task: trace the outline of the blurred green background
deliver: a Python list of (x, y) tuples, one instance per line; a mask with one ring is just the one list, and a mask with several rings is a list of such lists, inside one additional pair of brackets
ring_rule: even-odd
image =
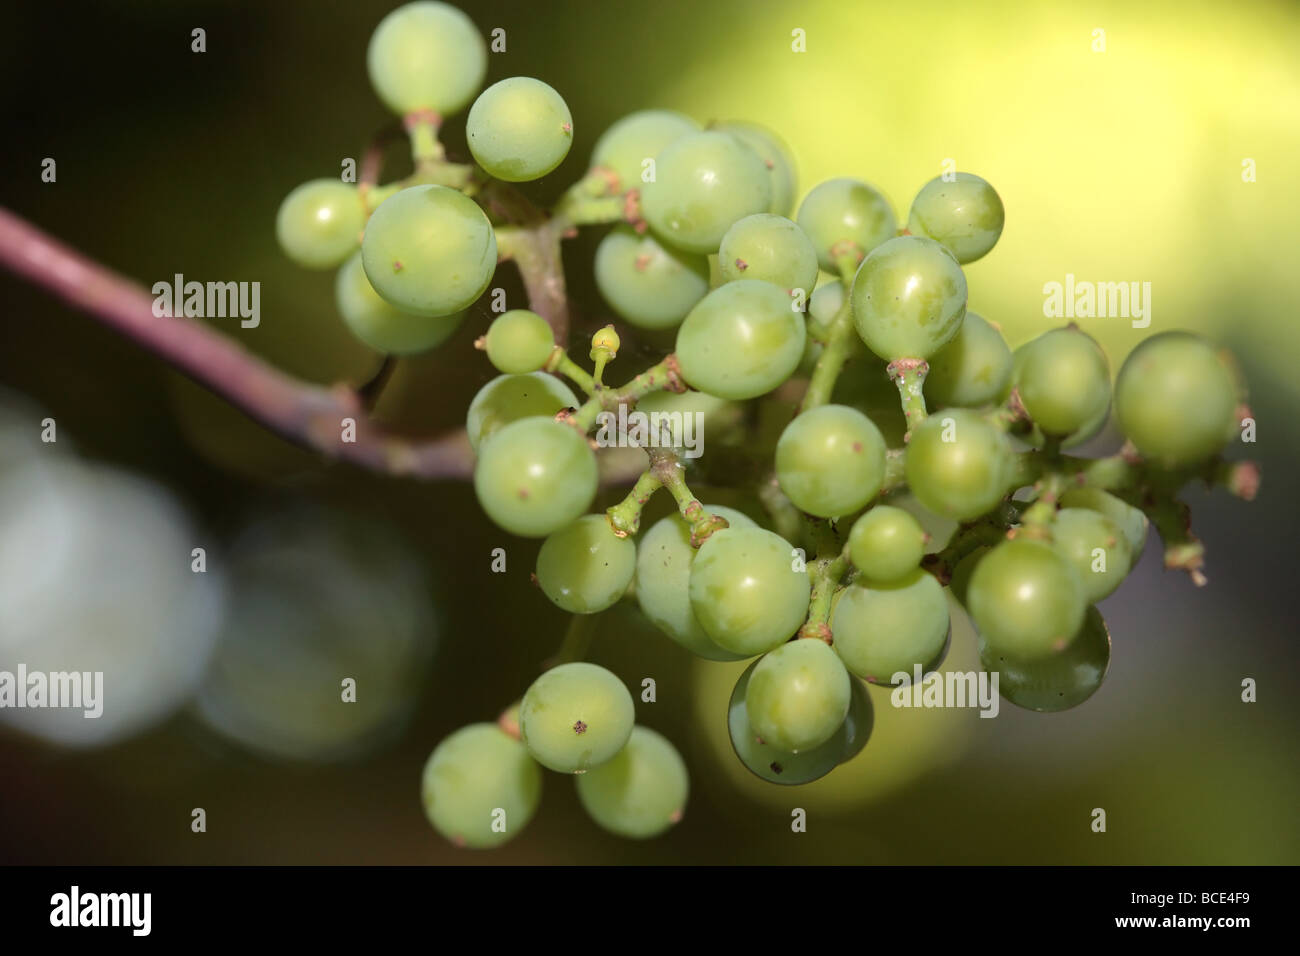
[[(575, 147), (563, 166), (528, 191), (545, 202), (581, 175), (596, 135), (628, 110), (661, 105), (708, 119), (755, 119), (780, 131), (798, 155), (802, 194), (820, 179), (849, 174), (877, 184), (904, 218), (912, 194), (950, 159), (994, 183), (1007, 207), (1007, 230), (991, 256), (967, 268), (973, 309), (1000, 324), (1013, 346), (1052, 325), (1041, 313), (1046, 281), (1151, 281), (1154, 322), (1140, 331), (1123, 319), (1082, 320), (1118, 363), (1142, 337), (1172, 328), (1198, 329), (1235, 350), (1250, 380), (1265, 484), (1255, 504), (1191, 491), (1196, 527), (1209, 546), (1208, 589), (1161, 569), (1155, 538), (1125, 587), (1102, 605), (1113, 635), (1111, 674), (1094, 699), (1063, 715), (894, 710), (878, 695), (876, 733), (862, 757), (811, 787), (786, 790), (751, 779), (730, 753), (722, 721), (736, 667), (693, 662), (625, 607), (605, 615), (593, 656), (635, 686), (654, 676), (659, 703), (638, 705), (638, 718), (674, 740), (690, 764), (693, 790), (684, 822), (663, 839), (636, 845), (602, 833), (584, 817), (568, 780), (548, 774), (540, 814), (515, 842), (486, 855), (452, 849), (425, 824), (418, 799), (419, 768), (436, 742), (460, 725), (490, 718), (522, 692), (561, 637), (565, 617), (528, 583), (537, 543), (510, 539), (483, 520), (468, 486), (397, 481), (326, 463), (271, 436), (136, 348), (37, 290), (1, 274), (0, 379), (21, 456), (57, 454), (20, 438), (47, 413), (58, 421), (60, 452), (149, 478), (149, 500), (176, 499), (175, 520), (138, 540), (204, 544), (227, 595), (239, 595), (215, 646), (184, 603), (194, 655), (216, 654), (197, 698), (161, 723), (145, 714), (116, 741), (52, 744), (14, 729), (0, 729), (0, 861), (38, 863), (977, 863), (1300, 863), (1300, 707), (1292, 555), (1300, 530), (1295, 500), (1300, 282), (1294, 224), (1300, 220), (1300, 7), (1282, 3), (908, 4), (661, 1), (657, 3), (474, 3), (466, 9), (484, 31), (505, 27), (508, 51), (490, 58), (488, 79), (535, 74), (564, 94), (575, 118)], [(363, 380), (378, 360), (348, 336), (334, 310), (332, 276), (298, 270), (277, 251), (272, 223), (281, 198), (304, 179), (333, 175), (389, 120), (365, 79), (365, 42), (391, 2), (123, 2), (22, 4), (0, 34), (0, 89), (7, 129), (0, 202), (144, 285), (182, 273), (188, 278), (261, 281), (261, 327), (212, 320), (251, 349), (310, 381)], [(491, 369), (470, 344), (487, 323), (485, 308), (434, 354), (404, 362), (378, 408), (385, 421), (418, 434), (454, 426)], [(60, 610), (61, 638), (140, 653), (139, 621), (68, 617), (83, 593), (146, 562), (112, 539), (82, 548), (66, 576), (0, 608), (0, 632)], [(50, 557), (63, 520), (119, 521), (135, 513), (100, 480), (94, 514), (63, 507), (83, 486), (55, 466), (40, 513), (10, 489), (0, 508), (11, 576)], [(579, 331), (610, 319), (590, 281), (592, 235), (565, 249)], [(947, 668), (974, 667), (973, 635), (958, 613)], [(339, 717), (337, 674), (361, 673), (357, 709)], [(510, 556), (506, 575), (490, 573), (490, 550), (502, 545)], [(808, 810), (808, 833), (789, 832), (792, 808)], [(1259, 703), (1240, 703), (1240, 682), (1259, 681)], [(57, 183), (39, 182), (42, 158), (57, 159)], [(191, 808), (207, 810), (207, 834), (190, 832)], [(1092, 808), (1107, 809), (1108, 833), (1090, 832)], [(207, 30), (207, 53), (190, 53), (192, 28)], [(451, 119), (445, 139), (463, 152), (463, 127)], [(793, 29), (806, 31), (807, 53), (791, 52)], [(1257, 182), (1242, 182), (1245, 158), (1256, 161)], [(519, 296), (513, 270), (500, 283)]]

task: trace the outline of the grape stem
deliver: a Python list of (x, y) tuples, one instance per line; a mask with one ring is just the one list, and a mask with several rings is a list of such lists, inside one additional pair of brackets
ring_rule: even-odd
[[(851, 286), (861, 257), (850, 251), (837, 255), (836, 262), (844, 292), (844, 299), (835, 316), (823, 327), (817, 327), (815, 337), (824, 342), (822, 351), (819, 355), (799, 410), (799, 414), (830, 402), (834, 386), (846, 363), (856, 353), (860, 341), (855, 334), (851, 313)], [(810, 321), (810, 327), (816, 324)]]
[(812, 519), (812, 535), (817, 547), (817, 558), (809, 569), (812, 585), (808, 617), (798, 633), (798, 638), (816, 638), (832, 645), (833, 637), (829, 622), (832, 600), (842, 581), (851, 568), (846, 549), (840, 542), (839, 536), (829, 521), (820, 519)]
[(638, 532), (643, 509), (655, 492), (662, 487), (662, 482), (652, 469), (647, 469), (637, 480), (632, 489), (623, 501), (607, 510), (607, 517), (616, 535), (626, 537)]
[(935, 577), (941, 585), (947, 586), (951, 581), (953, 572), (960, 561), (981, 547), (994, 546), (1006, 538), (1008, 531), (1019, 523), (1023, 504), (1007, 499), (995, 511), (974, 521), (963, 524), (957, 529), (947, 546), (938, 552), (927, 554), (922, 558), (921, 567)]
[(554, 655), (545, 662), (542, 669), (546, 670), (560, 665), (585, 660), (596, 633), (596, 621), (599, 616), (598, 612), (591, 614), (575, 614), (571, 616), (565, 634), (559, 647)]
[(888, 374), (897, 387), (907, 426), (903, 442), (909, 442), (913, 431), (926, 417), (927, 409), (923, 391), (924, 382), (929, 370), (928, 362), (922, 359), (902, 358), (891, 361), (887, 367)]

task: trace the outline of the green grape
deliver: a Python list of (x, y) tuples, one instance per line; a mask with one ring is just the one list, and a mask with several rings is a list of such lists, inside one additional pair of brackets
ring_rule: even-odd
[(616, 313), (635, 326), (647, 329), (669, 328), (678, 325), (690, 310), (709, 290), (708, 263), (704, 257), (666, 247), (651, 235), (639, 235), (631, 225), (620, 225), (606, 234), (597, 247), (594, 272), (597, 286), (604, 299)]
[(948, 605), (941, 586), (933, 576), (918, 568), (892, 584), (864, 586), (856, 583), (843, 591), (834, 608), (831, 623), (834, 650), (852, 673), (873, 683), (893, 684), (897, 674), (902, 673), (911, 681), (916, 665), (926, 674), (936, 667), (946, 652), (949, 630)]
[(410, 355), (433, 348), (449, 338), (461, 325), (465, 317), (464, 312), (446, 316), (420, 316), (403, 312), (376, 294), (364, 272), (361, 254), (357, 251), (338, 271), (335, 284), (336, 304), (345, 323), (353, 335), (375, 351), (392, 355)]
[(366, 227), (362, 247), (364, 270), (376, 292), (400, 310), (420, 315), (446, 315), (464, 310), (487, 288), (497, 265), (497, 243), (491, 223), (478, 205), (458, 191), (434, 184), (406, 188), (380, 203)]
[(851, 702), (849, 714), (842, 725), (820, 746), (794, 754), (781, 751), (769, 744), (760, 741), (749, 720), (746, 703), (749, 680), (761, 660), (752, 663), (741, 676), (733, 689), (728, 708), (728, 729), (733, 748), (744, 766), (762, 779), (772, 783), (787, 785), (806, 784), (826, 775), (840, 763), (855, 755), (859, 742), (864, 746), (870, 731), (870, 700), (867, 701), (865, 728), (861, 719), (862, 710), (857, 694), (853, 694), (853, 701), (858, 703), (857, 710)]
[(1012, 353), (999, 331), (978, 314), (967, 311), (956, 335), (929, 359), (929, 371), (924, 384), (924, 393), (928, 404), (933, 408), (949, 406), (975, 407), (1000, 402), (1008, 388), (1012, 373)]
[(850, 560), (866, 579), (876, 584), (888, 584), (904, 578), (917, 568), (924, 554), (927, 536), (915, 517), (903, 509), (886, 505), (877, 505), (860, 517), (851, 528), (848, 544)]
[[(690, 544), (690, 526), (678, 513), (659, 520), (643, 534), (637, 549), (636, 572), (636, 598), (643, 613), (662, 632), (695, 655), (711, 661), (735, 661), (749, 655), (728, 652), (712, 641), (696, 619), (690, 600), (690, 582), (696, 551)], [(726, 518), (731, 528), (757, 528), (756, 524), (746, 515), (733, 509), (715, 505), (704, 505), (706, 512)]]
[(865, 748), (874, 727), (874, 711), (870, 696), (864, 683), (857, 678), (851, 676), (851, 696), (849, 708), (844, 725), (845, 747), (840, 763), (847, 762), (857, 756)]
[(505, 530), (522, 537), (545, 537), (575, 520), (588, 509), (596, 493), (598, 474), (594, 455), (584, 436), (571, 426), (545, 417), (527, 417), (503, 426), (488, 441), (480, 443), (474, 477), (475, 492), (487, 516)]
[(1021, 537), (998, 544), (980, 562), (972, 574), (968, 592), (968, 608), (981, 637), (993, 651), (1023, 660), (1033, 660), (1058, 654), (1065, 649), (1082, 624), (1086, 603), (1082, 585), (1075, 570), (1063, 556), (1046, 542)]
[(1120, 371), (1115, 388), (1115, 403), (1120, 428), (1146, 458), (1159, 466), (1170, 468), (1197, 463), (1222, 449), (1237, 423), (1237, 384), (1233, 371), (1208, 342), (1188, 332), (1164, 332), (1142, 342), (1128, 357)]
[(511, 77), (495, 83), (480, 94), (470, 109), (466, 124), (467, 143), (475, 160), (491, 177), (508, 182), (520, 182), (538, 179), (555, 169), (567, 155), (573, 141), (573, 124), (569, 108), (559, 93), (546, 83), (530, 77)]
[(767, 210), (771, 201), (771, 176), (759, 155), (735, 137), (722, 132), (699, 132), (680, 137), (663, 149), (656, 159), (655, 180), (643, 184), (641, 194), (642, 211), (647, 223), (665, 241), (690, 253), (716, 253), (723, 236), (732, 223), (746, 216)]
[(1001, 431), (977, 414), (963, 409), (948, 409), (925, 419), (913, 432), (905, 459), (905, 478), (912, 492), (925, 507), (936, 514), (959, 521), (970, 520), (990, 511), (1007, 493), (1013, 463), (1009, 441)]
[(843, 283), (832, 280), (816, 288), (809, 299), (808, 308), (808, 314), (818, 322), (824, 325), (828, 324), (836, 317), (843, 305), (846, 295)]
[(979, 654), (985, 671), (998, 673), (998, 688), (1000, 695), (1017, 706), (1040, 712), (1057, 712), (1077, 706), (1093, 694), (1102, 683), (1109, 665), (1111, 645), (1109, 632), (1102, 616), (1096, 607), (1088, 607), (1080, 631), (1063, 651), (1051, 657), (1027, 661), (1022, 661), (991, 649), (981, 637), (979, 644)]
[(581, 804), (599, 826), (617, 835), (633, 839), (645, 839), (660, 835), (682, 819), (689, 789), (689, 779), (686, 765), (675, 747), (665, 737), (646, 727), (636, 726), (623, 749), (609, 761), (577, 778), (576, 787)]
[(863, 507), (880, 492), (885, 476), (885, 442), (877, 426), (861, 412), (843, 405), (823, 405), (798, 414), (783, 431), (776, 447), (775, 470), (781, 489), (796, 507), (815, 516), (828, 518), (848, 514)]
[(881, 193), (869, 184), (849, 178), (837, 178), (818, 184), (803, 200), (795, 219), (814, 245), (821, 268), (836, 275), (840, 272), (835, 256), (844, 243), (853, 243), (861, 255), (865, 255), (897, 234), (897, 225), (894, 214), (888, 202)]
[(788, 216), (793, 208), (797, 184), (796, 167), (793, 155), (786, 144), (772, 131), (756, 124), (740, 122), (729, 122), (715, 125), (713, 129), (728, 133), (740, 140), (756, 152), (768, 168), (771, 179), (771, 201), (767, 211), (778, 216)]
[(945, 182), (941, 176), (931, 180), (919, 192), (914, 200), (909, 214), (908, 231), (915, 235), (925, 236), (940, 242), (963, 264), (978, 260), (991, 250), (1000, 237), (1004, 223), (1004, 209), (1000, 197), (990, 184), (976, 175), (958, 172), (954, 182)]
[(806, 571), (794, 571), (794, 548), (778, 534), (755, 527), (726, 529), (712, 534), (698, 550), (690, 575), (689, 590), (692, 609), (704, 632), (721, 648), (744, 657), (768, 652), (790, 638), (805, 620), (812, 587)]
[(552, 602), (564, 610), (577, 614), (593, 613), (610, 607), (622, 597), (633, 577), (637, 557), (635, 544), (628, 538), (616, 535), (605, 514), (592, 514), (583, 517), (547, 537), (538, 554), (536, 576), (541, 589)]
[(1097, 511), (1086, 508), (1074, 508), (1064, 507), (1057, 512), (1052, 531), (1052, 543), (1074, 568), (1082, 584), (1085, 601), (1094, 603), (1108, 596), (1117, 589), (1130, 570), (1132, 557), (1128, 538), (1114, 521)]
[(509, 374), (521, 374), (537, 371), (545, 365), (555, 347), (552, 330), (545, 320), (531, 310), (517, 309), (505, 312), (493, 320), (486, 335), (485, 344), (489, 360), (499, 371)]
[(725, 284), (709, 293), (691, 310), (677, 332), (676, 352), (682, 376), (694, 388), (726, 399), (739, 400), (754, 398), (776, 388), (792, 374), (802, 357), (807, 330), (801, 313), (794, 311), (789, 293), (766, 281), (745, 279)]
[(360, 235), (365, 223), (364, 209), (356, 186), (336, 180), (323, 178), (309, 181), (295, 188), (282, 202), (277, 213), (276, 231), (278, 243), (287, 257), (298, 265), (312, 269), (332, 268), (344, 262), (357, 247)]
[(1100, 420), (1103, 425), (1110, 401), (1110, 379), (1107, 359), (1097, 342), (1078, 328), (1067, 327), (1047, 332), (1026, 344), (1017, 356), (1013, 380), (1028, 415), (1042, 432), (1055, 436), (1072, 436)]
[(851, 294), (854, 321), (860, 336), (876, 355), (888, 361), (903, 358), (928, 359), (952, 340), (960, 328), (966, 310), (967, 284), (961, 268), (949, 252), (933, 240), (912, 236), (902, 236), (883, 243), (867, 256), (856, 274)]
[(768, 213), (760, 213), (737, 221), (725, 232), (719, 250), (719, 266), (723, 279), (728, 282), (743, 278), (766, 280), (790, 292), (799, 289), (807, 296), (814, 287), (818, 275), (817, 257), (811, 243), (801, 229), (791, 220)]
[(849, 708), (851, 685), (849, 675), (839, 657), (824, 641), (817, 639), (799, 639), (781, 645), (761, 659), (751, 675), (745, 701), (751, 727), (762, 742), (787, 753), (797, 753), (815, 748), (830, 739), (842, 727)]
[(1130, 566), (1135, 567), (1143, 552), (1148, 531), (1149, 521), (1143, 512), (1102, 490), (1090, 487), (1068, 489), (1061, 497), (1061, 508), (1085, 508), (1099, 512), (1113, 521), (1123, 534), (1128, 544), (1130, 555)]
[(592, 152), (591, 167), (607, 169), (617, 177), (619, 192), (641, 188), (643, 171), (647, 160), (653, 160), (666, 147), (681, 137), (700, 131), (700, 126), (693, 118), (674, 111), (656, 109), (633, 112), (617, 120), (598, 139)]
[(527, 690), (521, 703), (519, 720), (522, 740), (534, 758), (544, 766), (559, 773), (582, 773), (600, 766), (610, 760), (626, 745), (632, 732), (635, 716), (633, 699), (622, 681), (607, 669), (587, 662), (572, 662), (554, 667), (540, 675)]
[(371, 83), (382, 101), (395, 113), (402, 115), (418, 110), (431, 110), (444, 116), (457, 112), (471, 99), (483, 81), (487, 63), (487, 51), (482, 37), (472, 21), (457, 8), (441, 2), (412, 2), (395, 9), (382, 20), (371, 37), (367, 53), (367, 67)]
[(494, 724), (478, 723), (461, 728), (439, 743), (424, 766), (421, 784), (421, 797), (426, 816), (440, 834), (458, 846), (474, 848), (489, 848), (501, 845), (518, 834), (532, 818), (541, 799), (542, 772), (523, 744), (507, 735)]
[(552, 417), (562, 409), (579, 407), (579, 403), (570, 389), (556, 377), (541, 372), (522, 375), (501, 375), (488, 382), (475, 395), (468, 408), (466, 424), (467, 435), (473, 450), (477, 452), (482, 441), (504, 426), (520, 419), (541, 416)]

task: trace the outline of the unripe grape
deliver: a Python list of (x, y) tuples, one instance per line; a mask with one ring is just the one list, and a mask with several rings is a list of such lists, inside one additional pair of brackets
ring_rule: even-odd
[(486, 70), (486, 46), (473, 21), (457, 8), (441, 2), (412, 2), (395, 9), (382, 20), (371, 37), (367, 53), (367, 66), (371, 82), (381, 100), (395, 113), (402, 115), (418, 110), (431, 110), (444, 116), (457, 112), (469, 101), (481, 84)]
[(803, 200), (796, 218), (799, 225), (809, 237), (816, 251), (821, 268), (838, 275), (838, 267), (833, 250), (851, 243), (859, 254), (864, 256), (897, 234), (897, 226), (894, 214), (888, 202), (879, 191), (869, 184), (849, 178), (837, 178), (818, 184)]
[(1149, 520), (1143, 512), (1101, 489), (1085, 487), (1068, 489), (1061, 497), (1061, 508), (1085, 508), (1099, 512), (1114, 522), (1123, 534), (1129, 546), (1131, 566), (1136, 566), (1144, 549), (1149, 525)]
[(781, 645), (761, 659), (750, 676), (745, 702), (751, 728), (764, 743), (787, 753), (798, 753), (815, 748), (829, 740), (842, 726), (848, 711), (851, 695), (850, 677), (839, 657), (826, 643), (818, 639), (799, 639)]
[[(760, 740), (748, 717), (746, 699), (750, 678), (761, 660), (752, 663), (741, 676), (734, 687), (728, 706), (728, 729), (733, 748), (742, 764), (757, 776), (769, 782), (786, 785), (801, 785), (823, 777), (846, 759), (852, 756), (859, 741), (864, 744), (866, 735), (862, 734), (854, 704), (858, 702), (858, 694), (854, 694), (850, 707), (855, 719), (854, 727), (849, 727), (849, 717), (822, 745), (794, 754), (782, 751), (768, 743)], [(866, 733), (870, 733), (870, 703), (868, 699)], [(855, 681), (858, 688), (862, 685)]]
[(883, 243), (866, 257), (856, 275), (851, 293), (854, 321), (861, 338), (877, 356), (888, 361), (903, 358), (927, 359), (948, 344), (958, 332), (966, 311), (967, 285), (961, 268), (949, 252), (933, 240), (912, 236), (902, 236)]
[(646, 727), (636, 726), (623, 749), (609, 761), (577, 778), (576, 787), (582, 805), (597, 824), (614, 834), (633, 839), (644, 839), (660, 835), (682, 819), (689, 789), (688, 770), (676, 748), (665, 737)]
[(713, 129), (731, 134), (753, 149), (765, 163), (771, 177), (771, 201), (767, 211), (778, 216), (788, 216), (792, 210), (797, 187), (796, 167), (793, 155), (787, 146), (776, 133), (756, 124), (740, 122), (730, 122), (714, 125)]
[(1095, 340), (1078, 328), (1068, 327), (1047, 332), (1023, 346), (1015, 366), (1014, 382), (1026, 411), (1036, 426), (1050, 436), (1071, 436), (1100, 419), (1104, 422), (1110, 399), (1109, 366), (1105, 355)]
[[(858, 755), (865, 748), (874, 727), (874, 711), (870, 696), (864, 683), (852, 675), (850, 678), (852, 691), (848, 714), (846, 715), (843, 731), (846, 746), (840, 763), (847, 762)], [(832, 740), (838, 739), (838, 733)]]
[(594, 332), (592, 339), (591, 359), (595, 360), (597, 352), (605, 352), (609, 359), (614, 359), (621, 344), (620, 338), (612, 325), (608, 325)]
[(866, 579), (876, 584), (888, 584), (904, 578), (917, 568), (924, 554), (926, 534), (914, 516), (903, 509), (886, 505), (877, 505), (869, 510), (854, 523), (849, 536), (848, 549), (850, 560)]
[(406, 188), (380, 203), (366, 227), (362, 247), (364, 270), (376, 292), (400, 310), (421, 315), (446, 315), (466, 309), (487, 288), (497, 265), (497, 243), (491, 223), (477, 204), (456, 190), (434, 184)]
[(940, 242), (963, 264), (978, 260), (991, 250), (1000, 236), (1004, 223), (1004, 209), (1000, 197), (990, 184), (975, 174), (957, 172), (954, 181), (944, 181), (943, 177), (937, 177), (923, 186), (914, 200), (909, 214), (908, 231)]
[(815, 286), (818, 269), (816, 252), (805, 234), (793, 221), (776, 215), (762, 213), (740, 219), (731, 226), (723, 237), (719, 251), (719, 266), (723, 279), (728, 282), (743, 278), (766, 280), (790, 292), (796, 289), (804, 290), (805, 298)]
[(788, 292), (766, 281), (744, 279), (725, 284), (709, 293), (692, 309), (677, 332), (676, 352), (683, 378), (694, 388), (724, 398), (737, 400), (754, 398), (772, 390), (786, 380), (798, 366), (805, 345), (806, 327), (801, 313), (794, 311)]
[(1066, 649), (1082, 624), (1087, 604), (1079, 577), (1067, 560), (1048, 543), (1032, 539), (1018, 538), (1000, 543), (983, 558), (973, 572), (968, 590), (968, 608), (981, 637), (994, 652), (1022, 660), (1032, 660), (1052, 656)]
[(808, 314), (822, 324), (828, 324), (838, 313), (843, 305), (846, 295), (843, 283), (836, 281), (829, 281), (815, 289), (808, 301)]
[(555, 347), (553, 333), (547, 322), (534, 312), (522, 309), (506, 311), (492, 321), (485, 338), (486, 350), (489, 360), (498, 371), (509, 374), (522, 374), (537, 371), (545, 365)]
[(600, 136), (593, 149), (590, 166), (609, 170), (617, 177), (619, 192), (641, 188), (645, 160), (652, 160), (667, 146), (683, 136), (701, 131), (695, 119), (675, 111), (655, 109), (633, 112), (619, 119)]
[(595, 613), (611, 606), (622, 597), (632, 579), (636, 564), (636, 546), (630, 538), (617, 536), (605, 514), (591, 514), (583, 517), (547, 537), (538, 554), (536, 575), (539, 586), (549, 599), (560, 608), (575, 614)]
[(594, 272), (597, 286), (603, 298), (618, 315), (637, 327), (649, 329), (668, 328), (679, 324), (693, 306), (701, 300), (709, 290), (708, 264), (704, 257), (666, 247), (650, 234), (640, 235), (629, 225), (620, 225), (606, 234), (597, 247)]
[(948, 606), (942, 588), (932, 575), (915, 568), (907, 575), (891, 584), (852, 585), (844, 590), (835, 604), (831, 621), (834, 650), (852, 673), (873, 683), (890, 684), (900, 672), (911, 680), (916, 666), (921, 666), (923, 675), (936, 668), (946, 652), (949, 630)]
[(986, 513), (996, 506), (1008, 490), (1012, 460), (1009, 442), (1003, 433), (976, 413), (961, 409), (948, 409), (926, 419), (913, 432), (905, 456), (905, 478), (912, 492), (925, 507), (936, 514), (959, 521), (966, 521)]
[(468, 146), (476, 161), (490, 176), (508, 182), (520, 182), (538, 179), (555, 169), (564, 159), (572, 145), (573, 125), (569, 108), (559, 93), (546, 83), (530, 77), (512, 77), (497, 82), (482, 92), (471, 107), (466, 128)]
[(479, 455), (474, 474), (475, 491), (485, 512), (500, 528), (522, 537), (544, 537), (572, 522), (587, 511), (595, 495), (598, 479), (595, 457), (584, 436), (569, 425), (548, 418), (534, 417), (519, 420), (503, 427), (479, 447)]
[(339, 269), (335, 284), (336, 304), (347, 327), (359, 340), (378, 352), (393, 355), (410, 355), (433, 348), (449, 338), (461, 325), (465, 317), (465, 312), (444, 316), (425, 316), (409, 314), (396, 308), (375, 292), (364, 272), (359, 250)]
[[(713, 661), (735, 661), (749, 655), (724, 650), (708, 636), (700, 625), (692, 609), (690, 595), (690, 580), (696, 552), (690, 543), (690, 526), (678, 513), (661, 519), (641, 535), (637, 551), (636, 576), (636, 599), (643, 613), (659, 630), (697, 656)], [(705, 504), (705, 512), (726, 518), (730, 528), (757, 528), (756, 524), (747, 516), (731, 508)]]
[(1221, 450), (1236, 424), (1237, 390), (1233, 373), (1208, 342), (1188, 332), (1165, 332), (1143, 341), (1129, 356), (1120, 370), (1115, 389), (1115, 403), (1120, 429), (1145, 457), (1160, 466), (1170, 468), (1197, 463)]
[(365, 221), (363, 206), (356, 186), (333, 179), (316, 179), (298, 186), (284, 199), (277, 213), (276, 231), (279, 244), (286, 256), (299, 265), (311, 269), (324, 269), (338, 266), (355, 250)]
[(600, 766), (616, 756), (628, 741), (634, 725), (635, 709), (631, 695), (621, 680), (607, 669), (584, 661), (558, 665), (540, 675), (526, 691), (520, 709), (520, 730), (523, 741), (534, 758), (549, 769), (562, 773), (582, 773)]
[(505, 734), (495, 724), (479, 723), (464, 727), (449, 736), (437, 746), (424, 766), (421, 784), (421, 797), (426, 816), (440, 834), (460, 847), (495, 848), (516, 836), (532, 818), (540, 801), (542, 781), (540, 769), (523, 744)]
[(733, 136), (719, 132), (700, 132), (681, 137), (670, 144), (657, 156), (655, 180), (643, 184), (641, 196), (643, 214), (650, 227), (665, 241), (679, 248), (696, 253), (716, 253), (723, 236), (732, 223), (746, 216), (766, 211), (771, 202), (771, 178), (763, 161), (752, 149)]
[(994, 650), (981, 638), (978, 643), (981, 661), (986, 672), (998, 672), (999, 694), (1017, 706), (1040, 712), (1057, 712), (1075, 707), (1092, 695), (1101, 686), (1108, 669), (1111, 648), (1110, 635), (1100, 611), (1094, 606), (1087, 609), (1081, 629), (1062, 652), (1048, 657), (1024, 661)]
[(879, 493), (884, 481), (886, 445), (880, 431), (867, 416), (844, 405), (823, 405), (797, 415), (784, 430), (776, 446), (775, 469), (781, 489), (796, 507), (815, 516), (828, 518), (848, 514), (861, 508)]
[(795, 571), (794, 548), (776, 533), (756, 528), (729, 528), (713, 533), (698, 550), (690, 575), (690, 597), (692, 609), (704, 632), (723, 649), (745, 657), (772, 650), (790, 638), (805, 620), (812, 587), (806, 570)]
[(949, 406), (975, 407), (999, 402), (1008, 390), (1012, 372), (1012, 353), (1000, 332), (978, 314), (967, 311), (956, 335), (929, 359), (929, 371), (924, 384), (924, 393), (928, 405), (934, 408)]
[(504, 426), (520, 419), (539, 416), (553, 418), (556, 413), (565, 408), (577, 408), (579, 403), (570, 389), (558, 378), (542, 372), (520, 375), (501, 375), (488, 382), (474, 396), (467, 411), (466, 428), (468, 439), (475, 453), (483, 440)]
[(1090, 509), (1064, 507), (1057, 512), (1052, 529), (1052, 545), (1068, 560), (1076, 572), (1083, 587), (1085, 600), (1090, 604), (1101, 600), (1115, 591), (1127, 575), (1131, 566), (1131, 552), (1128, 539), (1116, 523), (1101, 513)]

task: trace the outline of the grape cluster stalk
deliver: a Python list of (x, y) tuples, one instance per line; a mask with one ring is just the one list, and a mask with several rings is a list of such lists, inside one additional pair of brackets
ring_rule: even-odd
[[(307, 269), (333, 268), (341, 320), (385, 362), (443, 345), (509, 261), (519, 269), (529, 304), (497, 315), (475, 344), (498, 373), (469, 403), (465, 434), (423, 444), (388, 435), (365, 414), (383, 375), (359, 390), (304, 387), (180, 318), (165, 332), (143, 320), (130, 289), (85, 265), (91, 284), (59, 283), (52, 261), (72, 256), (7, 216), (0, 218), (0, 256), (141, 340), (284, 435), (366, 467), (430, 477), (471, 476), (483, 512), (506, 533), (542, 540), (534, 581), (550, 601), (574, 617), (559, 653), (520, 698), (491, 720), (465, 726), (437, 744), (423, 771), (422, 801), (433, 828), (460, 847), (496, 847), (520, 833), (540, 805), (542, 768), (575, 777), (580, 800), (598, 826), (629, 839), (659, 836), (682, 818), (689, 788), (686, 764), (668, 739), (636, 722), (635, 702), (621, 678), (586, 660), (596, 614), (628, 599), (668, 638), (706, 661), (751, 660), (724, 711), (736, 756), (752, 773), (775, 784), (808, 784), (861, 753), (872, 731), (869, 683), (888, 686), (940, 667), (951, 636), (947, 589), (974, 621), (982, 666), (1001, 675), (1000, 692), (1015, 705), (1046, 712), (1077, 706), (1097, 690), (1109, 665), (1110, 635), (1095, 604), (1114, 592), (1139, 559), (1152, 523), (1164, 542), (1164, 563), (1204, 584), (1204, 552), (1179, 491), (1196, 480), (1251, 499), (1260, 481), (1255, 465), (1223, 456), (1249, 415), (1244, 383), (1231, 358), (1193, 333), (1169, 330), (1143, 341), (1113, 377), (1105, 351), (1077, 324), (1050, 330), (1012, 351), (996, 323), (969, 310), (965, 268), (993, 251), (1005, 224), (1004, 204), (990, 182), (965, 171), (924, 183), (902, 224), (879, 189), (854, 177), (816, 184), (799, 203), (795, 160), (778, 134), (750, 122), (701, 123), (674, 110), (642, 109), (622, 117), (598, 138), (587, 171), (547, 213), (513, 185), (550, 175), (569, 154), (575, 123), (561, 94), (540, 79), (513, 76), (482, 89), (488, 59), (482, 35), (464, 13), (442, 2), (413, 2), (394, 10), (376, 28), (366, 57), (373, 86), (411, 141), (412, 172), (381, 184), (378, 139), (356, 185), (323, 178), (297, 187), (281, 204), (275, 229), (284, 254)], [(697, 464), (671, 441), (642, 442), (646, 458), (629, 472), (602, 471), (595, 434), (606, 413), (637, 409), (701, 416), (711, 447)], [(561, 245), (583, 228), (605, 228), (592, 265), (598, 290), (623, 332), (608, 322), (572, 353)], [(675, 347), (619, 386), (604, 383), (630, 333), (651, 343), (675, 333)], [(467, 107), (468, 162), (450, 159), (438, 138), (444, 120)], [(1069, 454), (1115, 420), (1126, 441), (1118, 454), (1090, 459)], [(687, 480), (747, 495), (757, 513), (701, 500)], [(591, 510), (603, 478), (632, 482), (627, 496), (602, 512)], [(340, 413), (357, 416), (359, 440), (346, 449), (328, 436)], [(643, 529), (644, 509), (662, 490), (676, 511)], [(941, 542), (924, 530), (941, 518), (956, 529)]]

